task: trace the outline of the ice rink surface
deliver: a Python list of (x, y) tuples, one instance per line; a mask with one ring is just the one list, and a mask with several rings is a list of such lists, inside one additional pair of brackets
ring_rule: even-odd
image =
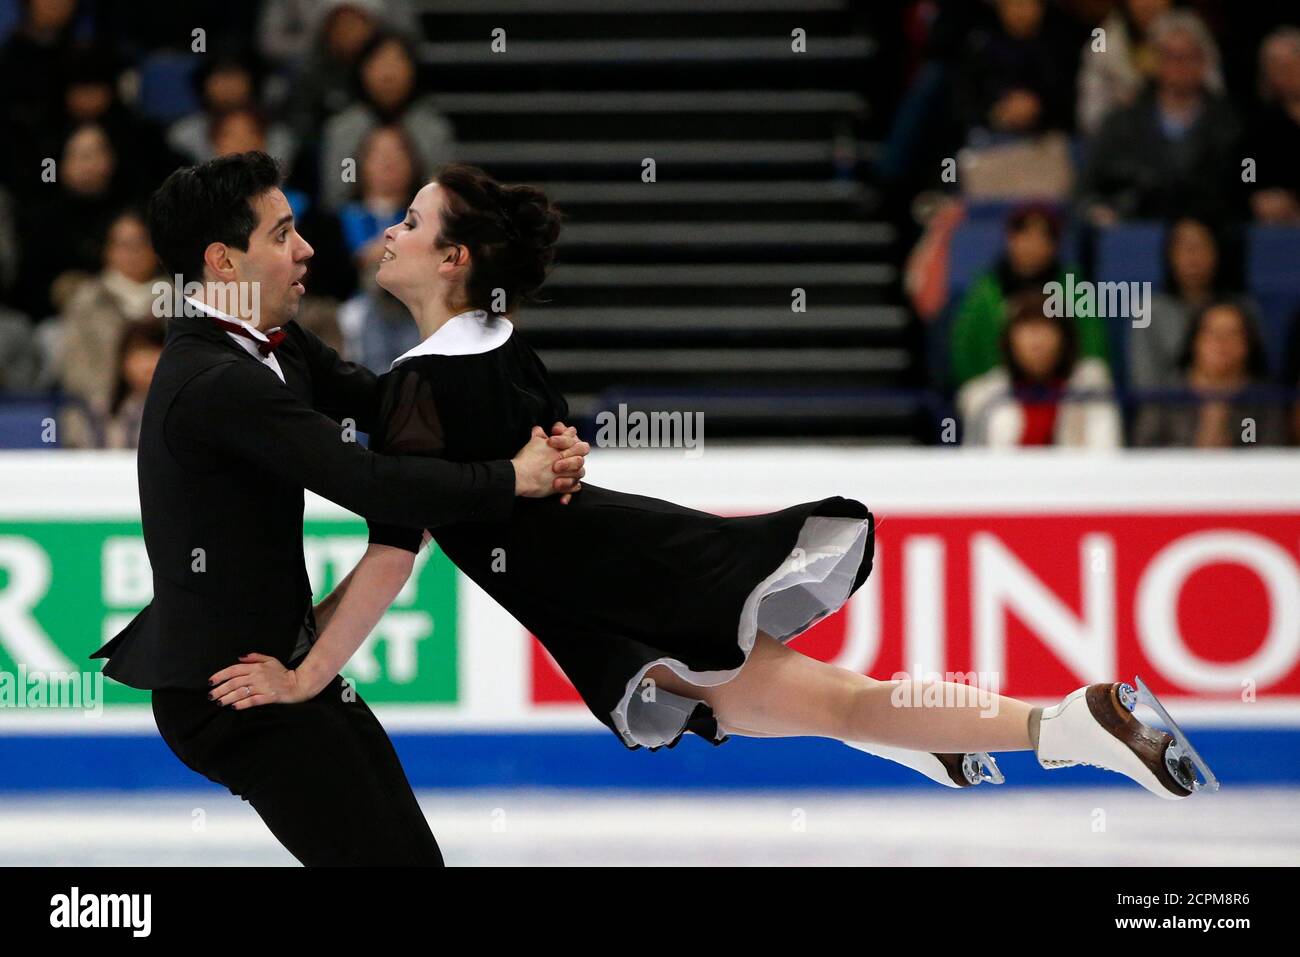
[[(1171, 803), (1137, 788), (1011, 789), (984, 785), (970, 791), (951, 790), (738, 792), (490, 791), (421, 791), (420, 802), (450, 866), (573, 865), (642, 866), (782, 865), (951, 866), (1300, 865), (1300, 789), (1234, 789)], [(227, 793), (193, 792), (0, 796), (0, 865), (296, 865), (247, 804)]]

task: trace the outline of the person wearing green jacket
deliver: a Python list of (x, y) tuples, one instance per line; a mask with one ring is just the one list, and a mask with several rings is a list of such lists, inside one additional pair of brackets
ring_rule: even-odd
[[(1005, 251), (995, 266), (975, 279), (961, 300), (950, 336), (950, 372), (955, 388), (997, 367), (1001, 363), (1000, 338), (1006, 319), (1006, 303), (1018, 293), (1029, 291), (1043, 292), (1045, 283), (1054, 281), (1064, 283), (1073, 271), (1075, 284), (1081, 279), (1077, 271), (1062, 267), (1059, 256), (1061, 220), (1049, 207), (1031, 204), (1018, 207), (1008, 216)], [(1074, 318), (1081, 357), (1091, 357), (1110, 363), (1104, 322), (1090, 309), (1076, 309)]]

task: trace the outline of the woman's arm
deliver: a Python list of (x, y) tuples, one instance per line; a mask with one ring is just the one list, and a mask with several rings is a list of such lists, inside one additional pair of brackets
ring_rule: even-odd
[(321, 605), (331, 604), (323, 626), (318, 616), (320, 636), (296, 670), (299, 681), (304, 683), (309, 696), (319, 693), (339, 672), (374, 628), (409, 578), (416, 555), (407, 549), (372, 543), (356, 566)]
[[(335, 677), (379, 621), (411, 575), (419, 545), (404, 548), (372, 541), (359, 563), (321, 605), (325, 622), (319, 637), (297, 669), (289, 670), (278, 659), (259, 653), (243, 654), (238, 663), (213, 674), (209, 680), (210, 699), (239, 710), (266, 704), (287, 704), (309, 700), (321, 692)], [(430, 539), (428, 531), (423, 532), (425, 544)]]
[(323, 633), (327, 628), (332, 617), (338, 606), (346, 594), (351, 583), (355, 572), (360, 563), (349, 570), (347, 574), (321, 602), (313, 608), (313, 614), (318, 634)]

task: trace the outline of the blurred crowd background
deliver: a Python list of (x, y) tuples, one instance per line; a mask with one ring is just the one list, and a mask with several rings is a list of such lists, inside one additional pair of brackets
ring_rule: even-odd
[[(1262, 447), (1296, 445), (1300, 430), (1300, 15), (1289, 4), (1130, 0), (641, 0), (633, 5), (570, 0), (283, 0), (168, 3), (151, 0), (0, 0), (0, 363), (0, 448), (130, 448), (166, 328), (154, 309), (159, 274), (141, 209), (171, 169), (228, 153), (264, 149), (282, 161), (299, 230), (315, 248), (301, 321), (350, 359), (381, 372), (419, 338), (403, 308), (372, 282), (383, 233), (438, 164), (455, 159), (546, 188), (569, 216), (546, 301), (516, 318), (569, 396), (584, 435), (601, 409), (702, 411), (709, 439), (1081, 447)], [(1058, 318), (1043, 294), (1048, 283), (1150, 282), (1153, 296), (1143, 317), (1084, 307)], [(57, 419), (57, 444), (39, 425)]]

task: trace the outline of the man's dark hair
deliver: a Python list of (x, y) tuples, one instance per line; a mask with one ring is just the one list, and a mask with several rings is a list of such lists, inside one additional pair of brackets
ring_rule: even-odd
[(251, 233), (258, 223), (251, 201), (281, 183), (283, 174), (276, 161), (264, 152), (254, 151), (221, 157), (173, 172), (152, 196), (148, 208), (148, 226), (154, 248), (169, 275), (181, 274), (183, 281), (202, 281), (204, 250), (214, 241), (247, 252)]

